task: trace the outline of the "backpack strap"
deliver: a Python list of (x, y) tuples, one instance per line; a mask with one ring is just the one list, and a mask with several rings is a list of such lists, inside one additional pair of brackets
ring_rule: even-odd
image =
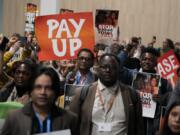
[(130, 94), (132, 102), (134, 105), (138, 102), (138, 97), (139, 99), (137, 91), (133, 89), (130, 88)]
[(79, 123), (81, 123), (81, 116), (82, 106), (88, 93), (90, 85), (84, 85), (81, 90), (80, 93), (80, 98), (79, 99), (80, 101), (79, 106), (80, 104), (79, 111)]

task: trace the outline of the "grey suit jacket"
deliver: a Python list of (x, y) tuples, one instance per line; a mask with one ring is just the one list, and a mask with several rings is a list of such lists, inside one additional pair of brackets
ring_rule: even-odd
[[(29, 103), (22, 108), (10, 113), (7, 117), (5, 121), (5, 123), (2, 129), (1, 135), (31, 135), (32, 133), (32, 122), (34, 115), (34, 114), (31, 103)], [(77, 127), (76, 129), (77, 123), (77, 118), (75, 114), (71, 112), (54, 106), (51, 113), (52, 115), (52, 130), (54, 131), (66, 129), (70, 129), (72, 135), (77, 135), (76, 130), (77, 132)]]
[[(139, 95), (136, 92), (136, 91), (125, 85), (120, 83), (119, 85), (122, 93), (123, 102), (124, 104), (125, 112), (127, 123), (127, 131), (128, 135), (144, 135), (144, 131), (142, 115), (142, 107)], [(81, 106), (80, 99), (80, 92), (76, 93), (76, 95), (72, 102), (70, 106), (70, 110), (74, 112), (78, 115), (79, 121), (79, 131), (80, 135), (91, 135), (92, 123), (92, 111), (94, 103), (96, 90), (97, 88), (97, 82), (94, 82), (89, 88), (89, 90), (85, 99), (82, 105)]]

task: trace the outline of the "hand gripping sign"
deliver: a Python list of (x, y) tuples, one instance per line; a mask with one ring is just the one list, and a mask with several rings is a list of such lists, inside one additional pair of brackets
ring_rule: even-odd
[(94, 45), (94, 39), (93, 20), (92, 13), (88, 12), (84, 12), (86, 13), (80, 13), (60, 14), (56, 15), (40, 16), (36, 18), (35, 23), (35, 31), (38, 42), (40, 46), (40, 51), (38, 55), (40, 61), (41, 60), (54, 60), (67, 59), (71, 59), (75, 58), (76, 54), (77, 54), (79, 49), (84, 48), (88, 48), (93, 51)]

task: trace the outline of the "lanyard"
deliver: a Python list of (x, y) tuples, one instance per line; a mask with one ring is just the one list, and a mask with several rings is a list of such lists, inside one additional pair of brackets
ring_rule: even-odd
[(105, 103), (104, 103), (101, 91), (98, 89), (97, 90), (100, 101), (104, 111), (105, 111), (106, 114), (109, 112), (112, 107), (113, 104), (117, 94), (118, 90), (118, 87), (117, 90), (116, 90), (114, 95), (111, 96), (109, 101), (107, 103), (107, 110), (105, 107)]
[[(52, 132), (51, 131), (51, 119), (49, 114), (46, 120), (46, 133)], [(40, 118), (40, 116), (37, 112), (35, 113), (38, 119), (38, 121), (40, 129), (40, 133), (43, 133), (44, 132), (43, 127), (43, 122)]]

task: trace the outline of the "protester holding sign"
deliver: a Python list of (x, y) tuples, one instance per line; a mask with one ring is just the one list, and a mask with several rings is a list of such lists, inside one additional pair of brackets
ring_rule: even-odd
[[(31, 102), (27, 104), (21, 109), (15, 111), (9, 114), (6, 119), (5, 123), (3, 127), (1, 135), (27, 135), (39, 133), (48, 133), (54, 131), (66, 129), (70, 129), (72, 135), (78, 135), (76, 132), (77, 120), (74, 114), (70, 112), (63, 109), (59, 108), (55, 105), (55, 102), (60, 92), (59, 90), (60, 86), (60, 81), (57, 73), (51, 68), (40, 68), (35, 76), (35, 79), (33, 83), (33, 88), (32, 88), (30, 93), (32, 100)], [(16, 124), (13, 123), (16, 122)]]
[[(166, 103), (168, 99), (163, 100), (161, 100), (165, 98), (163, 98), (167, 93), (172, 91), (172, 87), (169, 82), (165, 79), (161, 78), (160, 80), (160, 84), (158, 93), (157, 95), (153, 95), (153, 100), (157, 103), (158, 103), (156, 108), (156, 112), (154, 118), (155, 119), (149, 118), (144, 118), (146, 129), (147, 135), (154, 135), (155, 133), (159, 128), (159, 121), (161, 109), (161, 105), (167, 106), (166, 105)], [(156, 73), (156, 71), (155, 69), (157, 65), (157, 53), (155, 49), (151, 48), (146, 48), (148, 49), (145, 49), (141, 56), (140, 60), (141, 62), (141, 67), (140, 71), (142, 72), (149, 73)]]

